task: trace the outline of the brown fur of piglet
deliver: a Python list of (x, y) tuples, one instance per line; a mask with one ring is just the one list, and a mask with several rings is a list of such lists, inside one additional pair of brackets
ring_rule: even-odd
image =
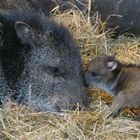
[(116, 53), (115, 53), (110, 56), (104, 54), (96, 57), (92, 60), (90, 62), (88, 66), (88, 68), (85, 75), (86, 84), (92, 87), (93, 86), (97, 87), (104, 90), (113, 96), (114, 96), (114, 99), (110, 108), (109, 109), (112, 113), (116, 115), (122, 108), (126, 106), (131, 107), (139, 107), (140, 105), (140, 65), (128, 64), (124, 64), (120, 62), (116, 59)]

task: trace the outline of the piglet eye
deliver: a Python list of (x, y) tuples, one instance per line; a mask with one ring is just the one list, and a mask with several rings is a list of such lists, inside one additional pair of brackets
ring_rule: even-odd
[(92, 76), (97, 76), (99, 75), (95, 72), (91, 72)]

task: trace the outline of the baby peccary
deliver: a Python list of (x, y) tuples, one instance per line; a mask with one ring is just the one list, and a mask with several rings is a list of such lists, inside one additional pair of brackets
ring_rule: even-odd
[[(81, 66), (81, 61), (77, 45), (68, 30), (62, 25), (57, 23), (45, 15), (43, 12), (35, 13), (30, 10), (29, 11), (24, 9), (7, 10), (7, 11), (0, 9), (0, 20), (4, 25), (4, 30), (2, 36), (5, 44), (2, 48), (2, 54), (4, 53), (6, 55), (2, 55), (2, 68), (4, 72), (4, 78), (8, 76), (6, 79), (6, 85), (11, 81), (10, 88), (8, 91), (1, 91), (1, 96), (8, 95), (12, 98), (21, 103), (29, 104), (33, 110), (42, 111), (52, 111), (50, 112), (59, 111), (65, 109), (72, 109), (77, 106), (77, 102), (81, 106), (87, 104), (87, 98), (84, 87)], [(11, 56), (16, 56), (12, 60), (14, 64), (17, 63), (16, 54), (21, 55), (21, 53), (16, 52), (16, 48), (28, 49), (28, 51), (23, 54), (25, 59), (22, 72), (18, 76), (13, 84), (12, 78), (9, 78), (11, 75), (5, 67), (10, 64)], [(13, 52), (8, 51), (12, 47)], [(7, 87), (4, 89), (7, 90)]]
[(131, 106), (138, 107), (140, 106), (140, 66), (138, 66), (131, 64), (123, 64), (116, 60), (116, 55), (115, 53), (110, 56), (108, 55), (103, 55), (95, 57), (89, 64), (85, 77), (86, 79), (86, 83), (90, 86), (95, 86), (100, 88), (104, 90), (113, 96), (115, 96), (115, 97), (109, 110), (110, 111), (111, 111), (113, 115), (117, 115), (117, 114), (122, 108), (126, 106), (131, 107)]

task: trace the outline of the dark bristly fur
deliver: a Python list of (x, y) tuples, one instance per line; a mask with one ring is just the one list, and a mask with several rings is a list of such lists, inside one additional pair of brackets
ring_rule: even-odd
[(25, 9), (25, 11), (28, 10), (32, 10), (34, 12), (41, 12), (39, 11), (46, 13), (44, 14), (49, 15), (49, 13), (56, 5), (56, 3), (54, 1), (50, 0), (23, 0), (25, 1), (21, 0), (0, 0), (0, 9), (8, 10), (12, 10), (17, 9), (20, 11), (21, 9)]
[(59, 111), (59, 109), (70, 109), (78, 104), (76, 103), (87, 105), (87, 100), (83, 83), (83, 79), (81, 69), (81, 62), (80, 57), (77, 46), (68, 30), (61, 24), (58, 24), (47, 16), (41, 11), (33, 12), (32, 9), (25, 9), (23, 6), (21, 9), (17, 8), (18, 9), (10, 10), (0, 9), (0, 22), (2, 22), (4, 26), (3, 28), (2, 39), (4, 42), (3, 46), (1, 46), (1, 50), (2, 54), (1, 59), (2, 68), (4, 72), (4, 78), (6, 78), (6, 84), (5, 86), (7, 90), (3, 91), (2, 95), (6, 94), (18, 101), (27, 104), (29, 104), (31, 108), (40, 111)]
[(111, 106), (110, 109), (111, 112), (116, 115), (120, 109), (121, 109), (126, 106), (129, 106), (140, 107), (140, 65), (130, 64), (124, 64), (115, 59), (115, 54), (111, 55), (113, 56), (104, 55), (98, 56), (91, 61), (88, 67), (85, 78), (86, 78), (86, 81), (89, 86), (96, 86), (104, 90), (114, 96), (115, 96)]

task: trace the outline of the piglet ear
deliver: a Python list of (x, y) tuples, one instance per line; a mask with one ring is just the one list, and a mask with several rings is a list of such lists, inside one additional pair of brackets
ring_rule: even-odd
[(118, 63), (115, 61), (111, 61), (107, 63), (108, 70), (111, 71), (115, 70), (118, 66)]
[(27, 24), (23, 22), (19, 21), (15, 23), (15, 29), (18, 37), (21, 41), (22, 43), (26, 44), (30, 44), (32, 41), (35, 35), (35, 34), (32, 28)]

